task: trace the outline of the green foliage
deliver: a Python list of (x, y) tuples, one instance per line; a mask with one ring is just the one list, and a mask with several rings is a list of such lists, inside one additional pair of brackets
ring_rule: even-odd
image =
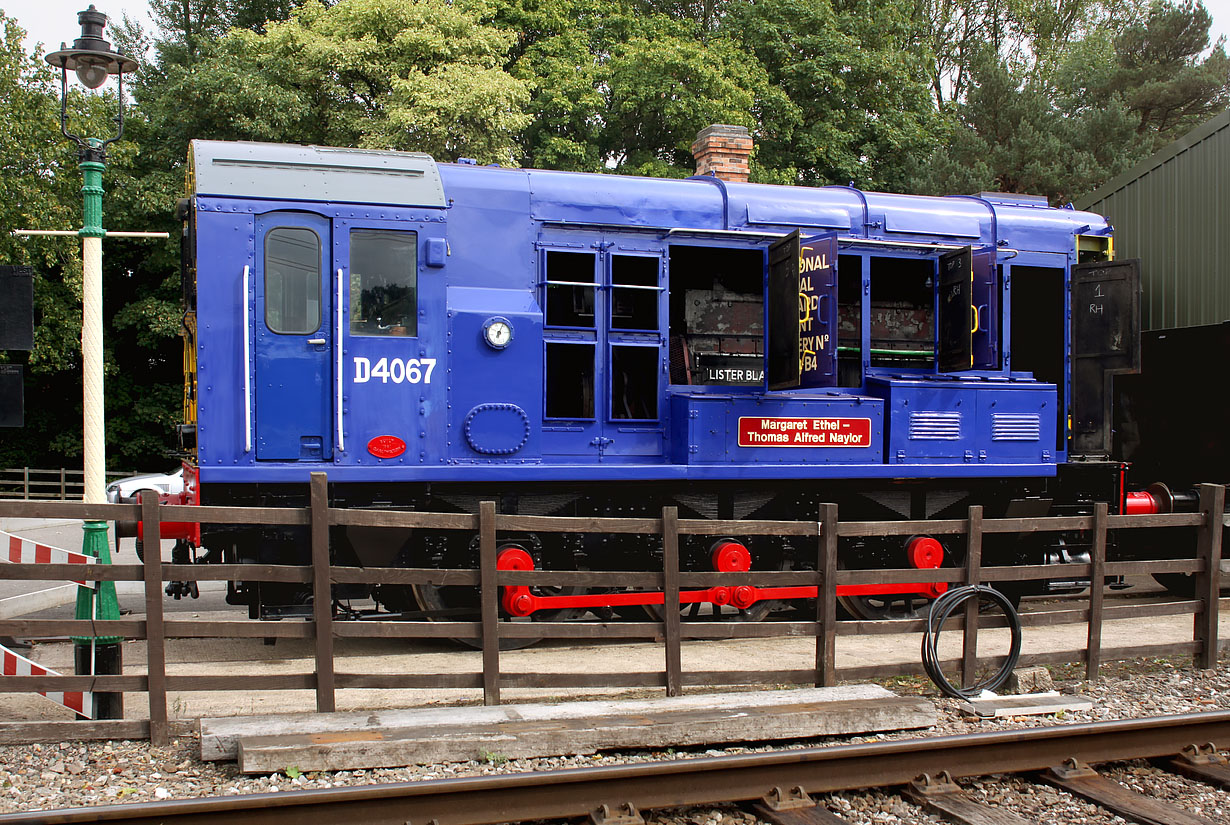
[(628, 4), (613, 0), (505, 0), (492, 14), (494, 24), (521, 32), (509, 55), (508, 72), (529, 84), (531, 121), (521, 136), (522, 163), (528, 166), (682, 177), (695, 170), (689, 147), (700, 129), (716, 121), (755, 127), (762, 92), (773, 94), (762, 66), (738, 42), (702, 22), (705, 14), (672, 16), (674, 9), (659, 9), (650, 4)]
[(1158, 1), (1150, 7), (1147, 17), (1123, 31), (1115, 40), (1116, 68), (1097, 92), (1106, 99), (1121, 97), (1127, 106), (1140, 117), (1138, 133), (1154, 132), (1162, 142), (1189, 130), (1223, 109), (1229, 99), (1230, 62), (1220, 41), (1207, 54), (1211, 17), (1203, 5), (1188, 1), (1178, 6)]
[[(74, 171), (75, 163), (59, 133), (57, 79), (38, 53), (28, 57), (22, 47), (23, 30), (0, 11), (0, 121), (6, 124), (5, 140), (0, 141), (0, 169), (4, 195), (0, 203), (0, 257), (0, 262), (32, 266), (36, 273), (35, 290), (43, 318), (36, 328), (37, 347), (28, 364), (34, 372), (53, 371), (73, 365), (72, 345), (64, 323), (75, 301), (79, 301), (80, 275), (79, 250), (60, 240), (11, 236), (9, 229), (65, 229), (78, 225), (80, 218), (70, 206), (75, 196), (65, 171)], [(65, 270), (79, 273), (65, 279)]]
[(672, 34), (636, 37), (616, 47), (606, 67), (606, 126), (599, 138), (605, 159), (621, 170), (636, 174), (669, 174), (672, 166), (680, 176), (693, 173), (694, 163), (689, 147), (700, 129), (713, 122), (755, 126), (751, 114), (755, 100), (754, 90), (767, 80), (762, 69), (728, 42), (719, 40), (707, 44)]
[(497, 752), (493, 752), (484, 750), (480, 750), (479, 755), (479, 760), (484, 763), (499, 767), (507, 763), (508, 757)]
[(766, 69), (773, 93), (760, 92), (758, 179), (811, 185), (852, 182), (867, 188), (897, 188), (901, 184), (899, 172), (901, 159), (935, 147), (941, 123), (929, 97), (925, 76), (925, 50), (918, 50), (917, 23), (910, 17), (911, 8), (895, 0), (863, 0), (846, 4), (815, 3), (808, 0), (763, 0), (733, 8), (726, 25)]
[(527, 123), (525, 86), (500, 68), (514, 36), (479, 22), (479, 9), (445, 0), (348, 0), (329, 6), (310, 0), (283, 22), (269, 23), (262, 32), (236, 28), (212, 43), (195, 62), (164, 64), (165, 76), (142, 85), (142, 106), (181, 153), (191, 138), (263, 140), (425, 151), (444, 159), (466, 154), (483, 162), (510, 162), (514, 155), (514, 137)]
[[(1042, 194), (1061, 204), (1091, 190), (1226, 107), (1230, 87), (1230, 63), (1220, 42), (1207, 52), (1210, 17), (1200, 4), (1156, 2), (1146, 8), (1125, 7), (1104, 15), (1094, 27), (1085, 26), (1083, 38), (1061, 50), (1053, 43), (1038, 52), (1047, 55), (1046, 63), (1011, 60), (999, 51), (985, 49), (970, 60), (968, 68), (969, 90), (965, 100), (949, 107), (949, 133), (942, 147), (914, 167), (909, 184), (916, 191), (942, 193), (985, 189)], [(1063, 31), (1081, 28), (1072, 22)]]

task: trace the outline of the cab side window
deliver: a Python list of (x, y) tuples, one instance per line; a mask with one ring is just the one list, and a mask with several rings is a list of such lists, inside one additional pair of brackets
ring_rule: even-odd
[(415, 232), (364, 229), (352, 231), (350, 237), (350, 331), (352, 335), (371, 336), (417, 336), (417, 237)]

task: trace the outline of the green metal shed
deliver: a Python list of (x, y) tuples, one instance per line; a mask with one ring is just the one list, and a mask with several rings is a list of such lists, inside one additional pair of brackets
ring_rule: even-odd
[(1142, 262), (1142, 322), (1145, 329), (1163, 329), (1216, 323), (1230, 319), (1230, 232), (1225, 229), (1230, 216), (1230, 111), (1220, 114), (1075, 203), (1077, 208), (1105, 215), (1115, 228), (1115, 258), (1140, 258)]

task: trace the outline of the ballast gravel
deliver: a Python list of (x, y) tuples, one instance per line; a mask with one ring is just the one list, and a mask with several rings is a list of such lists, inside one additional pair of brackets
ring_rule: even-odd
[[(405, 768), (302, 773), (290, 765), (277, 774), (256, 777), (239, 774), (233, 763), (205, 763), (198, 760), (196, 737), (179, 737), (167, 748), (136, 741), (0, 746), (0, 813), (198, 797), (327, 788), (528, 771), (540, 771), (790, 749), (1111, 720), (1230, 708), (1230, 657), (1223, 657), (1218, 669), (1202, 671), (1160, 659), (1107, 667), (1105, 676), (1094, 683), (1067, 679), (1061, 670), (1052, 671), (1059, 688), (1092, 698), (1091, 710), (1054, 715), (977, 719), (960, 714), (957, 701), (927, 693), (929, 685), (905, 679), (889, 686), (897, 691), (930, 694), (939, 708), (940, 725), (930, 730), (884, 735), (775, 743), (763, 746), (610, 753), (507, 761), (494, 752), (484, 760)], [(991, 776), (961, 781), (969, 796), (1040, 823), (1110, 825), (1124, 820), (1060, 790), (1016, 777)], [(1104, 766), (1105, 775), (1147, 795), (1173, 802), (1214, 822), (1230, 823), (1230, 793), (1160, 770), (1143, 761)], [(821, 799), (835, 814), (856, 825), (884, 825), (943, 822), (896, 794), (872, 791), (835, 794)], [(644, 812), (649, 825), (756, 825), (758, 819), (733, 805)]]

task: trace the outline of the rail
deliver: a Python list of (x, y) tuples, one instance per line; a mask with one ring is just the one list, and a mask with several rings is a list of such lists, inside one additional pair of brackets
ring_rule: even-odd
[[(602, 812), (720, 804), (765, 799), (792, 787), (808, 794), (903, 785), (923, 774), (935, 776), (943, 769), (953, 778), (1043, 770), (1071, 760), (1086, 764), (1180, 755), (1189, 745), (1230, 740), (1230, 711), (1159, 717), (728, 756), (694, 758), (621, 765), (257, 794), (30, 812), (0, 816), (3, 823), (122, 823), (126, 825), (210, 825), (227, 816), (258, 825), (296, 825), (303, 822), (360, 822), (370, 825), (436, 822), (440, 825), (482, 825), (575, 819)], [(793, 806), (786, 816), (767, 819), (815, 824), (829, 819), (807, 817), (806, 806)], [(609, 818), (593, 816), (591, 822), (603, 822)]]
[[(0, 499), (47, 500), (61, 500), (82, 499), (84, 487), (82, 470), (61, 468), (57, 469), (43, 469), (23, 467), (0, 469)], [(107, 482), (135, 474), (127, 471), (111, 471), (104, 474)]]
[[(902, 582), (943, 582), (956, 585), (1061, 577), (1100, 580), (1107, 576), (1186, 572), (1195, 576), (1195, 598), (1148, 605), (1105, 606), (1102, 587), (1091, 588), (1088, 605), (1022, 615), (1024, 627), (1087, 623), (1087, 643), (1082, 649), (1021, 655), (1020, 664), (1080, 663), (1093, 680), (1104, 662), (1152, 656), (1191, 655), (1200, 668), (1217, 665), (1221, 547), (1225, 487), (1201, 485), (1199, 513), (1110, 516), (1104, 503), (1088, 516), (986, 519), (977, 505), (962, 519), (881, 522), (839, 521), (836, 504), (821, 505), (814, 521), (680, 520), (675, 507), (665, 507), (658, 518), (582, 518), (498, 514), (494, 502), (482, 502), (476, 515), (330, 508), (325, 474), (314, 473), (308, 508), (269, 508), (163, 505), (147, 495), (139, 506), (0, 501), (0, 516), (144, 521), (146, 547), (159, 547), (163, 523), (188, 520), (220, 524), (295, 525), (309, 529), (312, 565), (165, 564), (157, 553), (148, 553), (145, 565), (0, 565), (0, 579), (143, 581), (146, 618), (112, 620), (2, 620), (0, 636), (117, 636), (146, 640), (146, 675), (0, 676), (0, 692), (85, 690), (147, 693), (150, 719), (0, 724), (0, 741), (60, 741), (67, 738), (146, 738), (162, 744), (169, 739), (168, 693), (174, 691), (313, 690), (317, 711), (334, 711), (338, 689), (481, 689), (486, 704), (500, 704), (502, 689), (533, 687), (657, 687), (674, 696), (693, 685), (799, 684), (834, 685), (839, 680), (884, 678), (922, 672), (921, 664), (836, 667), (836, 637), (922, 631), (923, 620), (837, 621), (837, 586)], [(496, 568), (499, 532), (633, 533), (662, 537), (663, 569), (649, 572), (517, 571)], [(329, 528), (344, 525), (465, 531), (479, 535), (478, 569), (363, 568), (333, 565), (330, 557)], [(314, 595), (311, 620), (300, 623), (164, 619), (163, 582), (213, 580), (309, 584)], [(522, 585), (662, 589), (664, 602), (660, 621), (596, 622), (501, 622), (499, 588)], [(661, 638), (665, 667), (654, 671), (554, 674), (501, 672), (501, 638), (602, 639)], [(229, 676), (168, 674), (166, 664), (167, 639), (264, 637), (313, 640), (313, 673)], [(347, 583), (463, 585), (480, 588), (479, 621), (343, 621), (335, 619), (332, 586)], [(467, 674), (377, 674), (337, 672), (334, 640), (358, 638), (468, 638), (481, 644), (481, 669)], [(727, 536), (772, 535), (814, 540), (815, 570), (703, 574), (680, 570), (679, 539), (686, 535)], [(747, 623), (680, 620), (680, 588), (719, 585), (818, 587), (814, 620)], [(914, 534), (965, 535), (968, 553), (961, 568), (839, 571), (836, 561), (839, 537)], [(681, 642), (694, 639), (761, 638), (775, 636), (815, 636), (814, 668), (696, 673), (682, 669)], [(1091, 534), (1090, 562), (1058, 565), (982, 566), (982, 539), (988, 534), (1079, 530)], [(1191, 558), (1109, 561), (1106, 556), (1109, 530), (1194, 527), (1197, 543)], [(1193, 614), (1192, 641), (1107, 648), (1102, 645), (1103, 624), (1108, 620)], [(999, 666), (997, 657), (978, 655), (978, 630), (1003, 624), (971, 606), (955, 625), (965, 629), (961, 658), (939, 663), (947, 670), (957, 667), (968, 685), (979, 666)]]

